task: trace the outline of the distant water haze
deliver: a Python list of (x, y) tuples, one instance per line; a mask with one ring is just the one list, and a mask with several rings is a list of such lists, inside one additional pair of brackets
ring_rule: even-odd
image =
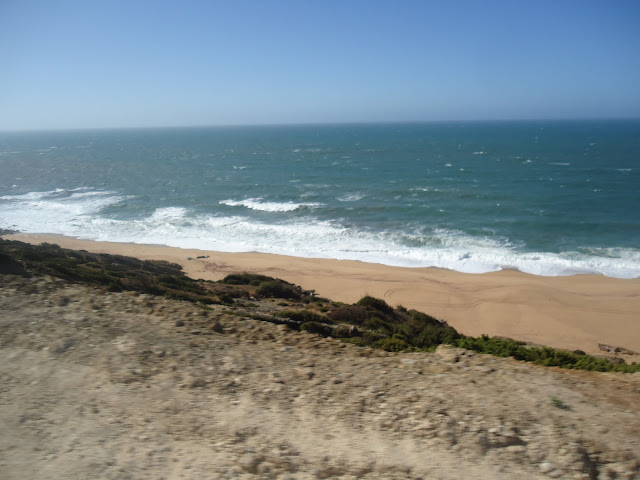
[(433, 266), (476, 273), (512, 268), (538, 275), (598, 273), (625, 279), (640, 275), (640, 120), (587, 121), (471, 122), (192, 128), (14, 133), (0, 133), (0, 227), (35, 233), (53, 233), (98, 240), (144, 243), (225, 251), (255, 251), (307, 257), (346, 259), (413, 267)]

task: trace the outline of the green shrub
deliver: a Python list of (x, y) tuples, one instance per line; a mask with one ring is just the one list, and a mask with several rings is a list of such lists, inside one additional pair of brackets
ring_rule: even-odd
[(584, 354), (555, 349), (548, 347), (529, 347), (523, 342), (507, 339), (491, 337), (483, 335), (479, 337), (461, 337), (452, 342), (454, 346), (502, 357), (513, 357), (519, 360), (528, 361), (545, 366), (555, 366), (570, 369), (576, 369), (606, 372), (614, 371), (631, 373), (640, 372), (640, 364), (615, 363), (603, 358), (598, 358)]
[(232, 304), (235, 302), (234, 301), (233, 297), (229, 294), (228, 293), (224, 293), (217, 296), (222, 303), (228, 304)]
[(389, 314), (393, 314), (393, 310), (385, 301), (369, 296), (365, 296), (358, 301), (357, 304), (366, 308), (382, 312)]
[(115, 280), (109, 284), (108, 291), (111, 292), (122, 292), (124, 289), (122, 285), (119, 281), (115, 281)]
[(188, 301), (194, 303), (212, 304), (216, 304), (220, 303), (208, 297), (197, 295), (193, 295), (181, 292), (168, 292), (163, 295), (167, 298), (174, 300)]
[(220, 283), (231, 285), (251, 285), (258, 286), (261, 282), (272, 281), (276, 279), (268, 276), (256, 274), (244, 273), (238, 274), (230, 274), (220, 281)]
[(332, 332), (332, 328), (328, 326), (315, 322), (307, 322), (301, 325), (300, 330), (324, 336), (325, 337), (330, 336)]
[(380, 340), (376, 341), (372, 346), (375, 348), (379, 348), (386, 351), (392, 352), (411, 351), (412, 347), (405, 341), (401, 339), (395, 338), (387, 338)]
[(409, 313), (409, 317), (411, 321), (417, 324), (424, 325), (449, 326), (446, 323), (430, 315), (415, 310), (411, 310), (407, 313)]
[(256, 291), (257, 295), (268, 298), (298, 299), (300, 298), (299, 292), (291, 285), (279, 280), (270, 280), (262, 282)]
[(166, 285), (170, 287), (174, 287), (178, 285), (179, 283), (175, 277), (170, 275), (164, 274), (162, 274), (157, 277), (158, 283), (160, 283)]
[(341, 305), (329, 313), (327, 316), (337, 323), (347, 323), (357, 325), (361, 325), (366, 321), (369, 316), (368, 312), (364, 307), (357, 305)]
[(393, 326), (386, 322), (376, 317), (373, 317), (368, 319), (364, 322), (363, 326), (372, 330), (377, 331), (386, 335), (392, 335), (394, 331)]
[(376, 332), (368, 331), (363, 331), (361, 336), (362, 340), (361, 344), (365, 346), (370, 346), (374, 345), (377, 341), (382, 340), (389, 337), (382, 334)]
[(361, 336), (361, 332), (354, 326), (345, 325), (341, 325), (334, 328), (331, 335), (335, 338), (351, 338)]
[(301, 310), (293, 311), (288, 311), (280, 312), (279, 316), (303, 323), (309, 322), (328, 323), (332, 323), (334, 322), (327, 317), (308, 310)]

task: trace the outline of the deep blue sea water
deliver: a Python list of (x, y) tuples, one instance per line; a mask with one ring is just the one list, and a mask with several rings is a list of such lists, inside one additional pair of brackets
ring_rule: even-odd
[(275, 126), (0, 133), (0, 227), (26, 232), (53, 233), (91, 239), (155, 244), (226, 251), (261, 251), (307, 257), (347, 259), (413, 267), (432, 266), (477, 273), (512, 268), (539, 275), (594, 273), (626, 278), (640, 276), (640, 120), (595, 121), (467, 122), (399, 124)]

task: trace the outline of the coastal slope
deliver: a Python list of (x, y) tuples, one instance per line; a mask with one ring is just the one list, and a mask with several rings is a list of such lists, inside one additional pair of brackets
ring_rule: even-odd
[(547, 368), (443, 346), (432, 353), (392, 353), (351, 345), (232, 313), (226, 305), (202, 306), (131, 291), (116, 292), (48, 277), (26, 277), (0, 274), (0, 377), (3, 383), (0, 392), (0, 464), (4, 478), (110, 478), (252, 478), (305, 479), (326, 478), (543, 479), (640, 478), (640, 377), (636, 374), (608, 374)]
[(367, 295), (385, 299), (391, 306), (400, 305), (427, 313), (445, 321), (465, 335), (479, 335), (502, 336), (536, 344), (571, 350), (580, 350), (593, 355), (606, 354), (598, 346), (602, 344), (640, 352), (640, 279), (621, 279), (595, 275), (579, 275), (563, 277), (544, 277), (509, 271), (481, 274), (468, 274), (433, 268), (405, 268), (351, 261), (303, 258), (254, 253), (229, 253), (182, 249), (162, 246), (97, 242), (53, 235), (20, 234), (3, 237), (35, 244), (49, 242), (68, 248), (132, 256), (144, 259), (160, 259), (181, 265), (190, 278), (219, 280), (231, 273), (248, 272), (273, 276), (304, 287), (332, 300), (352, 303)]

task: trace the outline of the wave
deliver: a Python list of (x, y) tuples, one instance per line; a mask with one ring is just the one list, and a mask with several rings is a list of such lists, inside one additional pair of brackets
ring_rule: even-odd
[(59, 228), (64, 228), (64, 225), (82, 224), (86, 219), (96, 215), (106, 207), (120, 203), (127, 197), (119, 195), (112, 191), (94, 191), (88, 188), (80, 188), (76, 189), (57, 189), (52, 191), (38, 192), (31, 192), (19, 195), (8, 195), (0, 197), (0, 223), (14, 228), (23, 225), (19, 230), (46, 232), (51, 232), (47, 228), (57, 223), (61, 224)]
[(308, 207), (313, 208), (321, 206), (321, 204), (315, 203), (305, 203), (283, 202), (266, 202), (259, 198), (248, 198), (250, 199), (238, 200), (232, 200), (232, 199), (220, 201), (219, 204), (235, 207), (240, 206), (258, 211), (273, 212), (289, 212), (297, 210), (304, 207)]
[[(459, 230), (436, 229), (417, 231), (371, 231), (345, 225), (337, 221), (320, 221), (310, 216), (273, 223), (257, 220), (247, 216), (198, 213), (180, 206), (161, 207), (134, 218), (122, 219), (109, 216), (107, 208), (123, 205), (125, 197), (116, 192), (82, 189), (30, 193), (0, 197), (0, 227), (13, 229), (28, 233), (52, 233), (93, 240), (167, 245), (176, 247), (235, 252), (255, 251), (305, 257), (342, 259), (409, 267), (438, 267), (469, 273), (481, 273), (511, 269), (542, 276), (553, 276), (593, 273), (622, 278), (640, 277), (640, 249), (626, 248), (580, 248), (575, 251), (558, 253), (524, 251), (525, 246), (511, 243), (507, 238), (469, 235)], [(298, 208), (303, 204), (274, 203), (278, 209), (269, 211), (290, 211), (289, 206)], [(237, 202), (256, 202), (265, 209), (270, 203), (249, 199)]]
[(345, 202), (349, 202), (358, 201), (362, 199), (366, 196), (364, 193), (358, 193), (351, 193), (340, 196), (336, 198), (338, 201)]
[(165, 207), (163, 208), (157, 208), (151, 216), (151, 220), (156, 221), (170, 221), (181, 220), (187, 218), (188, 214), (188, 209), (181, 207)]

